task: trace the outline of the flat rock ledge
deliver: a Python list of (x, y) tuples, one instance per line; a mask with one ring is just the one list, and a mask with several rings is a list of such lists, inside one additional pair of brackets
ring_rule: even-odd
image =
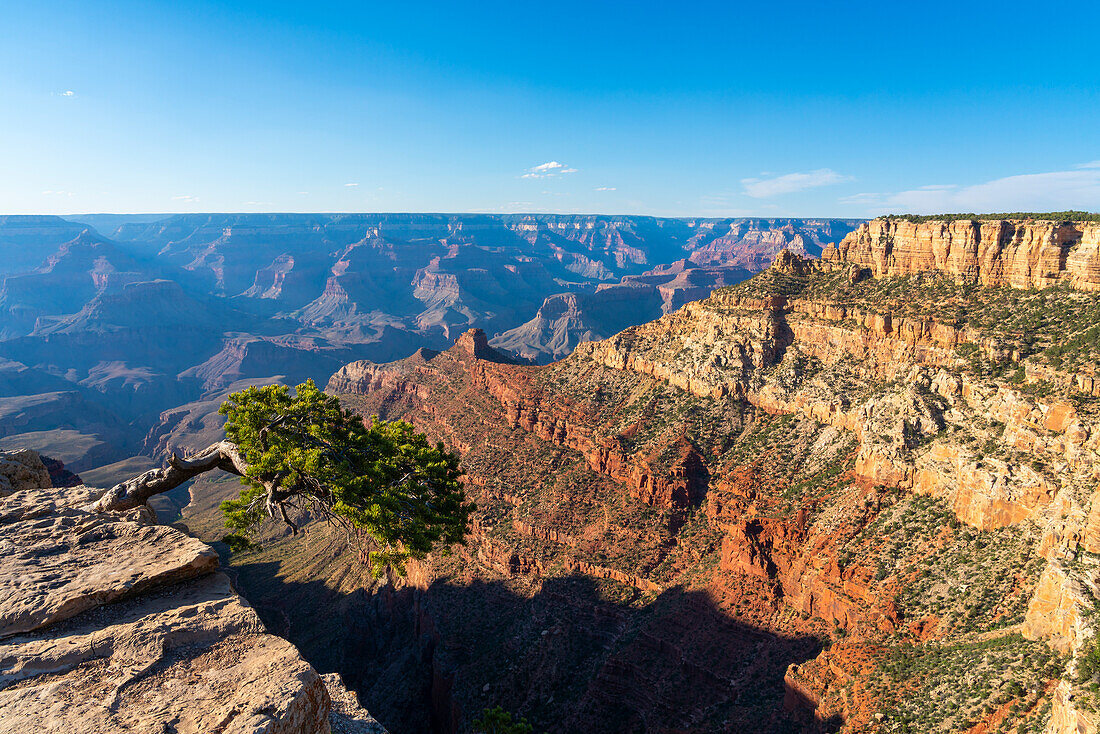
[(212, 548), (174, 528), (156, 524), (156, 517), (147, 507), (124, 513), (89, 514), (79, 508), (103, 492), (89, 487), (51, 488), (35, 452), (0, 452), (0, 503), (0, 734), (102, 732), (262, 734), (385, 734), (336, 676), (320, 676), (288, 641), (267, 632), (255, 611), (233, 590)]

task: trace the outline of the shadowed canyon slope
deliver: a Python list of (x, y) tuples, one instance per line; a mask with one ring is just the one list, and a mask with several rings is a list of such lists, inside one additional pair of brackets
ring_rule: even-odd
[[(785, 253), (763, 274), (606, 340), (581, 344), (569, 358), (545, 367), (516, 364), (493, 350), (484, 333), (471, 330), (444, 353), (425, 350), (396, 363), (350, 363), (328, 385), (362, 413), (405, 418), (460, 451), (480, 513), (468, 547), (413, 567), (406, 582), (374, 588), (353, 577), (335, 539), (273, 540), (263, 552), (233, 559), (240, 581), (268, 616), (286, 615), (290, 638), (323, 656), (355, 684), (367, 704), (390, 727), (459, 731), (485, 706), (501, 704), (552, 732), (586, 728), (609, 731), (995, 731), (1095, 732), (1098, 701), (1083, 670), (1097, 654), (1092, 628), (1100, 557), (1100, 503), (1096, 502), (1100, 432), (1095, 365), (1100, 354), (1100, 308), (1086, 277), (1093, 259), (1087, 225), (1067, 237), (1047, 223), (1013, 222), (1011, 234), (982, 249), (979, 236), (944, 265), (935, 239), (914, 238), (901, 260), (901, 238), (866, 238), (888, 227), (874, 222), (813, 261)], [(358, 631), (330, 638), (293, 617), (298, 585), (332, 588), (332, 599), (322, 606)], [(533, 692), (519, 660), (534, 660), (549, 682)], [(558, 644), (558, 629), (590, 642), (581, 658)], [(936, 231), (981, 231), (990, 224), (932, 223)], [(684, 619), (723, 619), (722, 625), (684, 628)], [(600, 630), (612, 608), (622, 634)], [(1016, 277), (1045, 288), (1009, 288)], [(188, 523), (203, 524), (201, 501)], [(333, 638), (347, 646), (332, 656)]]
[[(189, 446), (171, 416), (192, 415), (240, 380), (296, 383), (310, 377), (322, 383), (342, 365), (361, 358), (382, 361), (404, 357), (421, 347), (444, 348), (466, 328), (481, 327), (509, 349), (539, 362), (568, 353), (582, 338), (602, 338), (760, 270), (782, 246), (814, 254), (857, 224), (838, 220), (696, 220), (593, 216), (207, 214), (173, 216), (150, 222), (148, 217), (94, 216), (100, 230), (56, 217), (0, 217), (0, 402), (0, 438), (45, 430), (42, 420), (52, 404), (67, 415), (65, 428), (100, 446), (94, 460), (118, 460), (165, 445), (165, 436), (180, 436), (179, 446)], [(87, 468), (95, 463), (85, 453), (73, 452), (64, 459)]]
[[(544, 366), (521, 363), (478, 328), (467, 330), (445, 349), (422, 348), (395, 362), (356, 360), (335, 371), (327, 386), (362, 414), (407, 419), (460, 453), (479, 512), (467, 546), (410, 565), (407, 579), (367, 579), (340, 536), (317, 525), (298, 538), (272, 533), (260, 549), (234, 554), (228, 572), (267, 626), (295, 644), (316, 669), (340, 673), (382, 723), (394, 731), (464, 732), (484, 708), (501, 704), (547, 731), (1044, 731), (1059, 734), (1097, 731), (1095, 614), (1100, 556), (1100, 415), (1096, 366), (1100, 353), (1100, 303), (1094, 293), (1097, 235), (1091, 224), (1040, 222), (876, 222), (859, 227), (815, 260), (782, 250), (768, 271), (681, 306), (675, 294), (722, 283), (718, 266), (701, 285), (689, 259), (620, 276), (591, 307), (617, 319), (616, 290), (654, 285), (647, 298), (661, 316), (602, 340), (580, 342), (566, 359)], [(135, 327), (113, 301), (151, 294), (169, 324), (182, 297), (201, 320), (205, 304), (220, 304), (270, 327), (259, 311), (162, 277), (101, 292), (74, 316), (41, 323), (50, 339), (81, 334), (89, 314), (107, 314), (120, 333)], [(209, 418), (225, 391), (249, 383), (249, 361), (227, 343), (190, 374), (208, 386), (198, 400), (166, 414), (150, 440), (160, 451), (218, 434)], [(194, 485), (181, 522), (203, 538), (222, 537), (216, 503), (237, 490), (235, 481), (205, 479)], [(558, 316), (584, 324), (579, 298), (548, 300), (533, 331), (546, 346), (572, 345), (553, 325)], [(681, 279), (671, 296), (650, 278)]]

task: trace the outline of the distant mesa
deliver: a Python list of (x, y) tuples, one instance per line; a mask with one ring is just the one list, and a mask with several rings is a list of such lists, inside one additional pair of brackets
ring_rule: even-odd
[[(440, 214), (189, 214), (168, 216), (92, 215), (85, 217), (3, 216), (0, 226), (0, 399), (48, 396), (67, 405), (79, 397), (90, 419), (69, 418), (70, 429), (106, 447), (100, 458), (107, 463), (128, 460), (151, 447), (160, 452), (188, 432), (166, 425), (164, 415), (178, 416), (201, 432), (217, 429), (218, 417), (194, 414), (232, 384), (325, 381), (343, 365), (359, 361), (388, 362), (424, 350), (446, 351), (471, 328), (481, 329), (489, 345), (473, 344), (472, 352), (490, 359), (545, 363), (568, 355), (581, 342), (605, 338), (627, 327), (658, 317), (765, 268), (783, 246), (812, 257), (860, 223), (853, 220), (767, 219), (679, 219), (636, 216)], [(0, 436), (54, 428), (19, 424), (20, 411), (0, 411)]]

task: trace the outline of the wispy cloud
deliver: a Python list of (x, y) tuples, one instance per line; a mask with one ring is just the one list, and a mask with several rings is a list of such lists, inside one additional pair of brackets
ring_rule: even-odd
[(196, 203), (200, 201), (199, 197), (192, 195), (177, 195), (170, 198), (174, 201), (182, 201)]
[(750, 208), (746, 208), (743, 194), (738, 191), (723, 191), (701, 195), (696, 202), (685, 204), (677, 202), (683, 209), (684, 214), (690, 216), (735, 217), (764, 216), (786, 216), (790, 214), (778, 204), (773, 202), (753, 202)]
[(300, 191), (296, 193), (299, 195), (307, 195), (310, 193), (307, 191)]
[(850, 181), (851, 177), (840, 174), (827, 168), (812, 171), (791, 173), (769, 178), (746, 178), (741, 180), (744, 194), (754, 198), (767, 198), (796, 192), (808, 189)]
[(602, 187), (597, 187), (593, 190), (598, 191), (617, 191), (616, 187), (600, 186)]
[(1095, 160), (1085, 163), (1079, 164), (1074, 168), (1083, 169), (1087, 169), (1100, 168), (1100, 160)]
[(67, 90), (56, 94), (59, 96), (71, 98), (76, 96), (76, 93), (72, 90)]
[(1071, 170), (1016, 175), (967, 186), (948, 184), (932, 185), (904, 191), (885, 193), (863, 193), (840, 199), (841, 203), (867, 206), (869, 213), (894, 213), (1000, 212), (1023, 211), (1061, 211), (1069, 209), (1098, 210), (1100, 206), (1100, 161), (1080, 165)]
[(538, 178), (557, 177), (566, 174), (577, 172), (577, 169), (557, 161), (548, 161), (548, 162), (526, 169), (526, 173), (522, 174), (521, 178)]
[(74, 192), (62, 190), (43, 190), (41, 195), (52, 196), (63, 196), (72, 197), (75, 195)]
[(517, 213), (540, 212), (547, 211), (546, 207), (537, 207), (533, 202), (525, 201), (513, 201), (499, 206), (493, 207), (471, 209), (470, 211), (477, 213)]
[(347, 187), (358, 187), (360, 183), (354, 182), (350, 182), (352, 183), (345, 183), (344, 186)]

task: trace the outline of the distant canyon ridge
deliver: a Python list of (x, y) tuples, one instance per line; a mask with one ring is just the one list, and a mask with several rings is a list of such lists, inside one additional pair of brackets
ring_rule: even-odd
[(420, 348), (445, 349), (468, 328), (483, 328), (494, 348), (524, 361), (544, 363), (569, 355), (579, 342), (606, 338), (630, 326), (650, 321), (766, 268), (783, 248), (812, 258), (856, 229), (860, 221), (832, 219), (678, 219), (635, 216), (444, 214), (186, 214), (154, 219), (147, 215), (0, 216), (0, 447), (31, 445), (59, 458), (101, 486), (129, 475), (167, 451), (202, 444), (221, 429), (216, 409), (228, 392), (246, 385), (314, 380), (323, 385), (343, 364), (362, 359), (384, 362), (405, 357)]

